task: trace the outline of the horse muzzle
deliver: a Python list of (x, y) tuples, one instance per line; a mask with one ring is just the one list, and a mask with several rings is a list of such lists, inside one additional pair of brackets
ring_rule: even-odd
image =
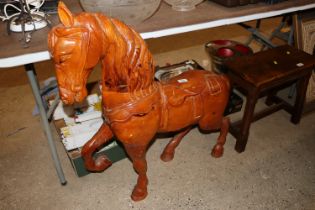
[(81, 102), (86, 98), (87, 94), (87, 90), (85, 88), (78, 90), (74, 91), (70, 90), (60, 87), (59, 89), (60, 97), (63, 103), (67, 104), (68, 105), (74, 104), (76, 102), (80, 103)]

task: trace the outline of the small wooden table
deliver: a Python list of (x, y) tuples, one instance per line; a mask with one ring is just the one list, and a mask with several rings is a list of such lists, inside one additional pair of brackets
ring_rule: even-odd
[[(300, 120), (305, 100), (305, 96), (308, 83), (311, 73), (315, 65), (315, 57), (287, 45), (285, 45), (244, 57), (239, 57), (232, 61), (227, 62), (228, 72), (232, 85), (240, 90), (246, 97), (246, 104), (242, 120), (232, 123), (230, 128), (230, 132), (236, 139), (235, 151), (244, 152), (247, 142), (251, 123), (258, 120), (279, 110), (283, 109), (291, 114), (291, 123), (298, 124)], [(295, 103), (292, 105), (278, 97), (276, 94), (280, 90), (291, 85), (296, 82), (297, 89)], [(254, 114), (254, 111), (257, 100), (263, 96), (267, 96), (266, 104), (270, 107)]]

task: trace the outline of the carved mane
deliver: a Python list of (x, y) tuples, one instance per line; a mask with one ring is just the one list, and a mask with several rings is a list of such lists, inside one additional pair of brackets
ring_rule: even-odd
[[(118, 20), (109, 18), (100, 14), (96, 14), (94, 17), (97, 21), (104, 32), (105, 38), (104, 46), (106, 53), (102, 62), (106, 72), (104, 76), (105, 86), (112, 88), (127, 85), (130, 92), (135, 90), (146, 89), (152, 84), (154, 76), (154, 62), (151, 54), (146, 44), (139, 34)], [(106, 74), (110, 75), (108, 78)]]

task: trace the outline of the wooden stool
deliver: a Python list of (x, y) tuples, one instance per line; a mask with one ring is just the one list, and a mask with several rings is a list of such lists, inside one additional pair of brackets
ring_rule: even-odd
[[(243, 152), (246, 146), (249, 134), (250, 124), (281, 109), (285, 110), (291, 114), (291, 122), (295, 124), (299, 123), (304, 105), (306, 90), (310, 76), (315, 64), (315, 57), (294, 48), (288, 45), (285, 45), (244, 57), (239, 57), (232, 61), (227, 62), (228, 74), (232, 84), (246, 96), (247, 100), (242, 120), (239, 121), (232, 124), (230, 128), (230, 132), (236, 139), (235, 151)], [(291, 85), (296, 82), (297, 92), (295, 102), (293, 106), (276, 96), (277, 92), (282, 89)], [(267, 96), (266, 104), (270, 107), (255, 114), (254, 111), (257, 100), (263, 96)]]

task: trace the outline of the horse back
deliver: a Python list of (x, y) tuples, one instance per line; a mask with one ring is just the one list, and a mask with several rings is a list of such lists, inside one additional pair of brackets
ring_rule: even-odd
[(217, 113), (214, 117), (218, 116), (217, 118), (222, 118), (224, 110), (228, 100), (229, 90), (229, 81), (225, 76), (202, 70), (191, 70), (184, 73), (171, 79), (166, 83), (162, 85), (161, 97), (162, 99), (162, 112), (161, 117), (160, 132), (164, 132), (175, 131), (193, 124), (197, 124), (198, 122), (206, 117), (209, 118), (209, 113)]

